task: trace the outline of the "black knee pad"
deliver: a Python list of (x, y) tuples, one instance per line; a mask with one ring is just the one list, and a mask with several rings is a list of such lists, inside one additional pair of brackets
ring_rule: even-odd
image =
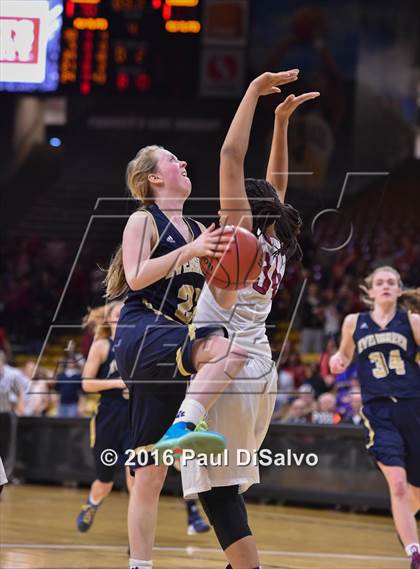
[(246, 508), (243, 498), (238, 492), (238, 485), (226, 487), (217, 487), (207, 492), (199, 493), (200, 501), (215, 532), (222, 549), (225, 550), (236, 541), (252, 534), (248, 524)]

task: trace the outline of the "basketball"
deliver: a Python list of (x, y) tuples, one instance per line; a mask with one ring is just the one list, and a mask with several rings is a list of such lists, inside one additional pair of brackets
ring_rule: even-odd
[(231, 249), (223, 255), (221, 259), (206, 257), (202, 257), (200, 260), (201, 269), (207, 281), (219, 288), (229, 290), (236, 290), (244, 288), (253, 284), (258, 277), (261, 271), (263, 262), (263, 255), (261, 247), (256, 237), (249, 231), (241, 227), (237, 227), (232, 236)]

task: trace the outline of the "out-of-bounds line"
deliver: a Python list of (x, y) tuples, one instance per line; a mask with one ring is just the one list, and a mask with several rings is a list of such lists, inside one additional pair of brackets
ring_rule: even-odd
[[(407, 557), (384, 556), (374, 555), (361, 555), (334, 553), (304, 552), (273, 550), (266, 550), (262, 549), (258, 551), (260, 555), (289, 557), (343, 559), (354, 560), (381, 561), (402, 561), (407, 560)], [(126, 550), (126, 546), (118, 545), (86, 544), (77, 545), (73, 544), (29, 544), (10, 543), (6, 544), (0, 544), (0, 549), (41, 549), (64, 550)], [(192, 546), (182, 547), (160, 546), (156, 546), (153, 551), (161, 552), (187, 553), (189, 555), (196, 553), (218, 553), (222, 554), (222, 551), (216, 548), (204, 548)]]

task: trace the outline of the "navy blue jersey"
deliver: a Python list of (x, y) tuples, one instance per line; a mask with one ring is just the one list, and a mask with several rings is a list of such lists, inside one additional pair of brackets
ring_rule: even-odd
[[(190, 324), (193, 318), (196, 305), (204, 283), (204, 278), (201, 271), (198, 257), (193, 259), (171, 272), (164, 278), (138, 291), (129, 291), (127, 297), (126, 304), (139, 303), (163, 315), (183, 324)], [(150, 258), (156, 258), (167, 254), (187, 244), (185, 239), (158, 206), (154, 204), (144, 209), (152, 218), (155, 225), (158, 238), (156, 245), (152, 251)], [(197, 222), (189, 218), (184, 218), (194, 239), (201, 235), (201, 230)]]
[[(191, 324), (204, 281), (198, 258), (193, 258), (175, 271), (171, 269), (166, 277), (139, 291), (130, 291), (120, 315), (115, 338), (115, 347), (118, 369), (129, 389), (130, 448), (149, 450), (164, 434), (174, 420), (180, 405), (185, 397), (187, 378), (197, 372), (193, 359), (193, 345), (196, 340), (221, 332), (227, 337), (227, 333), (221, 325), (196, 328)], [(151, 258), (157, 258), (175, 251), (186, 244), (185, 239), (156, 204), (144, 209), (154, 223), (158, 240), (151, 252)], [(184, 218), (190, 229), (192, 238), (197, 238), (202, 233), (199, 224), (193, 220)]]
[[(129, 446), (129, 399), (123, 395), (124, 389), (110, 389), (102, 391), (96, 413), (91, 420), (90, 427), (91, 447), (93, 448), (97, 480), (106, 483), (112, 482), (118, 465), (123, 463), (126, 457), (124, 452)], [(115, 358), (115, 347), (113, 339), (108, 338), (109, 348), (107, 358), (100, 367), (97, 374), (97, 379), (115, 379), (120, 377)], [(102, 452), (106, 449), (113, 449), (118, 455), (118, 462), (111, 466), (105, 464), (102, 460)]]
[[(117, 367), (115, 356), (115, 349), (114, 342), (112, 338), (108, 338), (109, 346), (108, 354), (107, 358), (101, 365), (98, 371), (97, 376), (98, 379), (116, 379), (120, 377)], [(101, 397), (122, 397), (122, 389), (109, 389), (101, 392)]]
[(357, 358), (356, 362), (358, 375), (361, 386), (362, 397), (364, 402), (383, 397), (408, 398), (420, 398), (420, 371), (416, 361), (417, 346), (413, 335), (407, 311), (397, 310), (394, 317), (385, 328), (381, 328), (372, 318), (369, 312), (359, 314), (353, 338), (355, 343)]

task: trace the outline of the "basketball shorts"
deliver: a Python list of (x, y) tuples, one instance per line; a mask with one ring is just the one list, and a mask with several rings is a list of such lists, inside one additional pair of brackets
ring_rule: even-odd
[[(91, 420), (91, 445), (93, 449), (96, 473), (96, 478), (102, 482), (110, 482), (114, 480), (114, 476), (117, 468), (121, 468), (127, 458), (125, 454), (126, 449), (129, 448), (129, 424), (128, 401), (120, 397), (110, 397), (102, 396), (98, 406), (97, 414)], [(105, 465), (100, 455), (107, 449), (111, 449), (116, 452), (118, 456), (118, 462), (114, 465)]]
[(244, 492), (254, 483), (259, 483), (259, 466), (253, 462), (246, 465), (242, 464), (261, 447), (270, 424), (276, 398), (278, 374), (274, 362), (268, 358), (250, 358), (238, 377), (234, 380), (209, 411), (207, 419), (209, 429), (223, 433), (227, 440), (227, 449), (220, 465), (200, 465), (197, 460), (188, 461), (181, 466), (184, 498), (195, 498), (199, 492), (205, 492), (215, 487), (238, 485), (240, 494)]
[(387, 466), (400, 466), (406, 470), (408, 482), (414, 486), (420, 487), (420, 399), (399, 399), (381, 398), (367, 402), (363, 407), (363, 415), (366, 434), (366, 447), (375, 460)]

